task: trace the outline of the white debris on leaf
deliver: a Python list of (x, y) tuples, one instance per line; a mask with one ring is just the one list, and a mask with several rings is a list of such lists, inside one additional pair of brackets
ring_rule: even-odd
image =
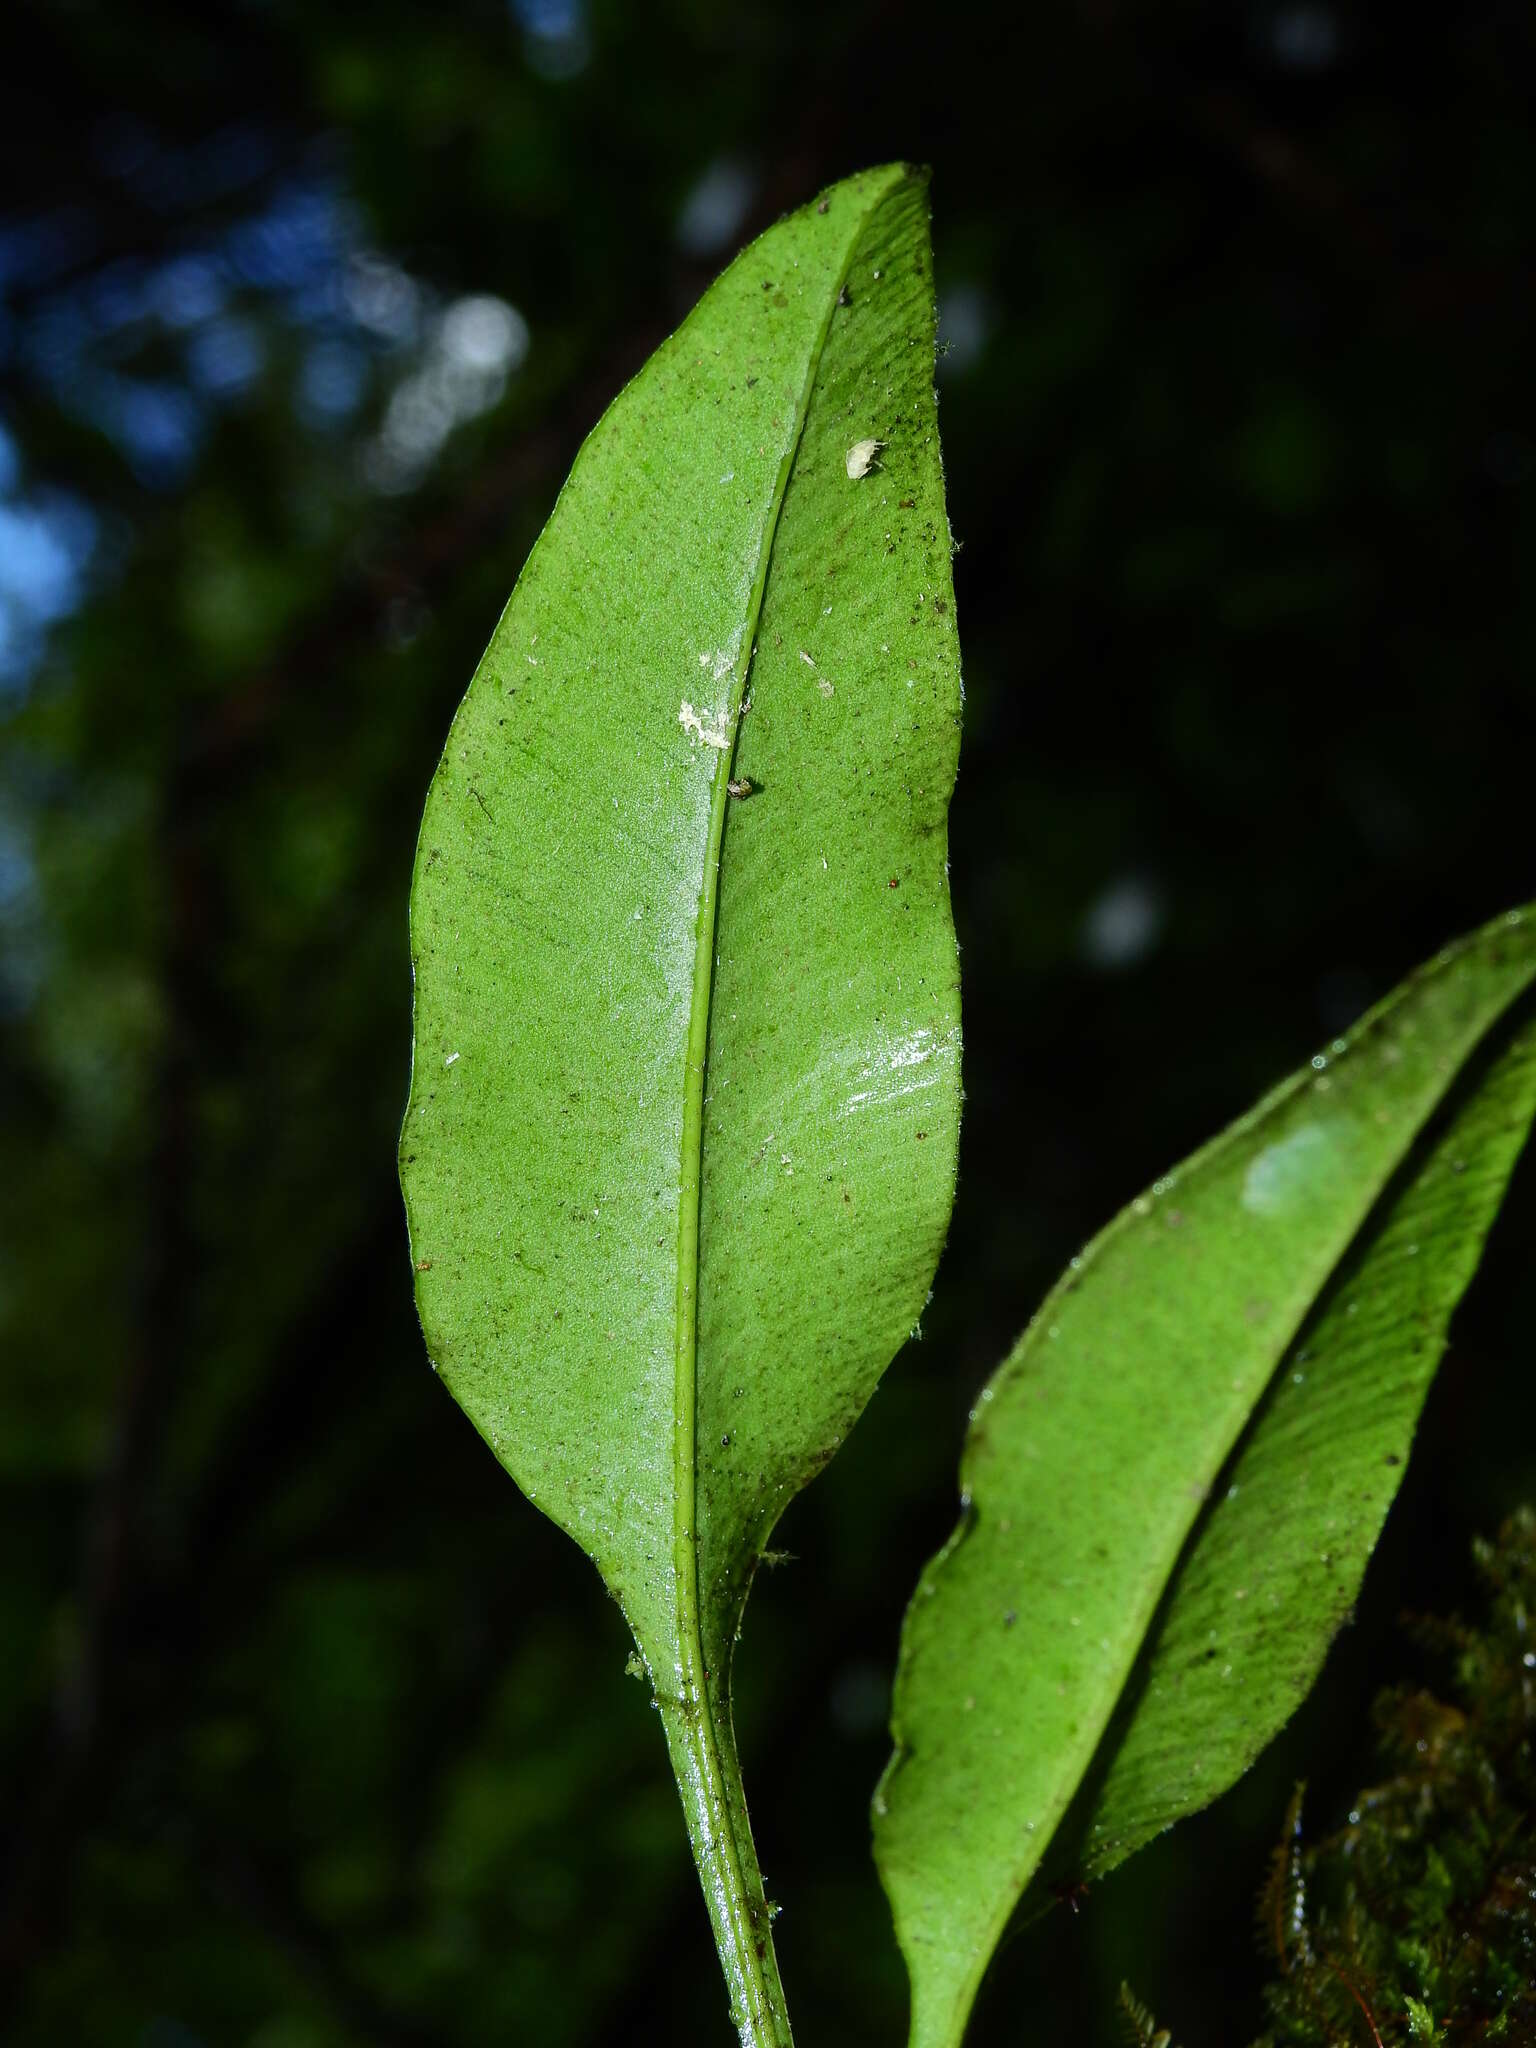
[(744, 628), (739, 624), (733, 632), (728, 643), (717, 650), (702, 650), (698, 657), (700, 667), (708, 672), (711, 680), (718, 682), (733, 670), (740, 651)]
[(856, 442), (848, 449), (845, 460), (848, 479), (857, 481), (865, 477), (876, 464), (876, 459), (885, 444), (877, 438), (866, 438)]
[(723, 752), (729, 750), (732, 742), (730, 713), (726, 708), (714, 713), (700, 713), (686, 698), (680, 705), (678, 723), (693, 742)]

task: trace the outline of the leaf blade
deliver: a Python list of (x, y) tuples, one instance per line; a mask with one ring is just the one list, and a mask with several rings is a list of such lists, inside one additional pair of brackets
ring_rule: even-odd
[[(586, 443), (458, 714), (426, 808), (411, 905), (417, 975), (416, 1064), (400, 1153), (423, 1328), (449, 1386), (523, 1490), (589, 1550), (624, 1609), (653, 1680), (743, 2040), (788, 2039), (730, 1729), (729, 1656), (754, 1563), (774, 1519), (851, 1422), (921, 1305), (948, 1221), (958, 1121), (958, 995), (943, 846), (960, 699), (932, 386), (933, 307), (922, 177), (894, 165), (844, 182), (747, 250), (615, 404)], [(848, 1068), (922, 1032), (932, 1080), (920, 1171), (897, 1140), (910, 1107), (890, 1092), (832, 1143), (820, 1123)], [(890, 570), (905, 542), (948, 626), (895, 611)], [(848, 785), (876, 727), (894, 789), (924, 796), (858, 806)], [(885, 470), (857, 476), (829, 456), (855, 413), (884, 449)], [(930, 530), (922, 548), (886, 534), (876, 493), (905, 497)], [(901, 855), (893, 891), (869, 867)]]
[[(1440, 956), (1339, 1043), (1121, 1214), (1058, 1285), (980, 1401), (961, 1465), (969, 1516), (924, 1575), (905, 1624), (893, 1724), (898, 1747), (876, 1799), (876, 1851), (914, 1984), (913, 2042), (928, 2048), (958, 2040), (986, 1962), (1102, 1743), (1203, 1500), (1310, 1311), (1461, 1070), (1536, 979), (1531, 922), (1516, 915)], [(1332, 1625), (1326, 1611), (1312, 1620), (1324, 1643)]]

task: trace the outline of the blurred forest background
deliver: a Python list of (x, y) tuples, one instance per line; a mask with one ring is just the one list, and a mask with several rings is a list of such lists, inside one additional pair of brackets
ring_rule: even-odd
[[(849, 1446), (783, 1527), (795, 1563), (759, 1586), (740, 1663), (740, 1729), (792, 2006), (803, 2042), (897, 2043), (905, 1986), (866, 1844), (899, 1616), (919, 1565), (952, 1525), (955, 1462), (969, 1400), (1082, 1238), (1450, 935), (1536, 893), (1530, 794), (1536, 642), (1535, 15), (1514, 0), (1422, 7), (1383, 0), (1081, 0), (1012, 14), (880, 0), (724, 7), (693, 0), (245, 0), (24, 0), (6, 11), (0, 114), (0, 1898), (0, 2034), (26, 2048), (326, 2048), (727, 2041), (726, 2009), (656, 1723), (592, 1568), (518, 1496), (429, 1371), (416, 1328), (393, 1155), (410, 1049), (406, 893), (418, 811), (451, 713), (585, 430), (744, 238), (848, 169), (897, 155), (931, 162), (945, 352), (938, 366), (969, 704), (952, 858), (965, 975), (967, 1112), (956, 1220), (931, 1311)], [(983, 2044), (1115, 2040), (1114, 1989), (1125, 1974), (1188, 2048), (1234, 2048), (1260, 2020), (1249, 1908), (1295, 1776), (1309, 1776), (1317, 1820), (1371, 1770), (1365, 1702), (1410, 1665), (1398, 1611), (1467, 1597), (1467, 1539), (1535, 1489), (1536, 1161), (1527, 1161), (1442, 1373), (1397, 1512), (1319, 1694), (1243, 1787), (1002, 1957), (974, 2029)]]

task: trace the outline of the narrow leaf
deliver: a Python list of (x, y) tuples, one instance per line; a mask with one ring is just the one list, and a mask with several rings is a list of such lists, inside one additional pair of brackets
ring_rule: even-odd
[(1131, 1205), (1070, 1269), (978, 1402), (962, 1461), (962, 1523), (924, 1574), (905, 1625), (893, 1720), (897, 1749), (876, 1797), (875, 1847), (912, 1979), (915, 2048), (957, 2043), (994, 1944), (1034, 1880), (1025, 1910), (1049, 1902), (1051, 1882), (1091, 1878), (1231, 1784), (1304, 1696), (1353, 1598), (1400, 1473), (1455, 1303), (1471, 1276), (1536, 1108), (1536, 920), (1517, 912), (1440, 957), (1229, 1130)]
[(951, 1209), (958, 1125), (958, 974), (946, 876), (946, 813), (957, 760), (960, 687), (932, 377), (934, 319), (924, 178), (896, 165), (850, 179), (768, 232), (736, 261), (607, 413), (584, 447), (456, 718), (425, 809), (414, 883), (415, 1065), (401, 1155), (421, 1318), (431, 1355), (453, 1393), (523, 1490), (591, 1554), (624, 1610), (655, 1688), (743, 2041), (789, 2038), (730, 1732), (728, 1668), (748, 1585), (775, 1519), (841, 1442), (924, 1303)]

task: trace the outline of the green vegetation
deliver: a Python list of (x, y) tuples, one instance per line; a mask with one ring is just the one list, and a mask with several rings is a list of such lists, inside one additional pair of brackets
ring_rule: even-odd
[(924, 181), (895, 166), (839, 185), (754, 243), (615, 403), (584, 448), (451, 730), (423, 822), (412, 901), (417, 1058), (400, 1148), (423, 1328), (443, 1377), (523, 1489), (594, 1557), (633, 1630), (664, 1726), (743, 2041), (789, 2038), (731, 1729), (730, 1672), (742, 1610), (772, 1526), (839, 1445), (923, 1307), (951, 1209), (959, 1119), (958, 975), (943, 830), (959, 747), (959, 669), (932, 384), (933, 316)]
[(957, 2042), (992, 1948), (1045, 1859), (1028, 1911), (1100, 1875), (1232, 1785), (1303, 1699), (1350, 1608), (1402, 1471), (1454, 1308), (1471, 1276), (1536, 1112), (1536, 920), (1516, 912), (1440, 957), (1209, 1147), (1154, 1183), (1073, 1265), (979, 1400), (961, 1469), (963, 1517), (950, 1545), (923, 1577), (906, 1625), (893, 1717), (898, 1749), (876, 1801), (875, 1847), (914, 1980), (914, 2048)]
[[(940, 418), (966, 696), (949, 881), (964, 978), (964, 1108), (953, 1218), (929, 1303), (837, 1457), (785, 1512), (736, 1649), (734, 1728), (797, 2041), (879, 2048), (905, 2040), (909, 1980), (869, 1844), (905, 1604), (952, 1525), (967, 1412), (1069, 1260), (1130, 1200), (1490, 910), (1534, 897), (1527, 732), (1536, 649), (1533, 15), (1492, 0), (1388, 19), (1349, 0), (996, 11), (860, 0), (705, 9), (688, 0), (453, 0), (193, 8), (21, 1), (0, 64), (0, 1959), (0, 2035), (18, 2048), (597, 2048), (730, 2039), (726, 1999), (648, 1684), (621, 1678), (633, 1639), (588, 1556), (522, 1496), (424, 1360), (395, 1167), (412, 1021), (406, 905), (422, 801), (457, 705), (590, 428), (745, 243), (860, 164), (932, 163)], [(1400, 1666), (1399, 1610), (1469, 1611), (1468, 1538), (1536, 1495), (1536, 1161), (1528, 1147), (1466, 1298), (1353, 1611), (1306, 1702), (1234, 1787), (1087, 1889), (1043, 1866), (1050, 1916), (1000, 1945), (971, 2017), (966, 2048), (1111, 2048), (1122, 1979), (1192, 2048), (1250, 2042), (1263, 2021), (1251, 1901), (1296, 1778), (1316, 1834), (1368, 1774), (1351, 1748), (1372, 1696)]]
[[(748, 1591), (782, 1511), (840, 1446), (925, 1298), (950, 1210), (958, 1135), (960, 1018), (944, 829), (957, 752), (959, 670), (930, 362), (934, 329), (923, 181), (897, 165), (844, 181), (752, 244), (609, 410), (580, 456), (451, 729), (422, 824), (412, 903), (417, 1039), (400, 1155), (423, 1329), (442, 1376), (522, 1489), (592, 1556), (625, 1614), (662, 1720), (742, 2048), (789, 2048), (791, 2033), (734, 1740), (730, 1678)], [(912, 2048), (958, 2048), (991, 1953), (1047, 1858), (1076, 1888), (1229, 1788), (1303, 1699), (1358, 1590), (1440, 1355), (1536, 1112), (1536, 922), (1518, 910), (1440, 956), (1212, 1144), (1157, 1182), (1079, 1257), (978, 1401), (961, 1470), (963, 1519), (909, 1609), (892, 1713), (897, 1751), (874, 1798), (875, 1850), (912, 1980)]]

